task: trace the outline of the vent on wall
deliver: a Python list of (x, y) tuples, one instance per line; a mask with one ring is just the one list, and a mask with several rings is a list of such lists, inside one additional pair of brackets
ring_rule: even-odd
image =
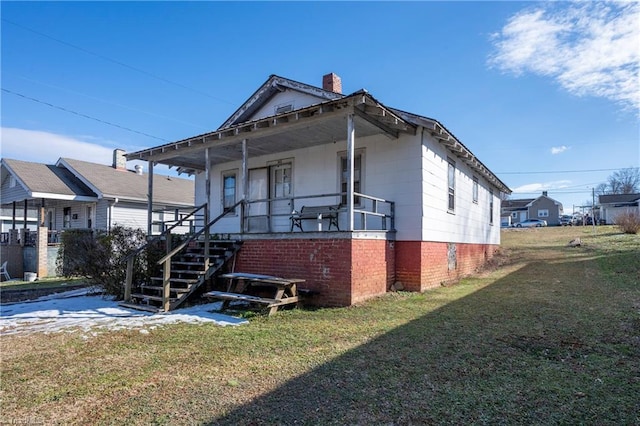
[(289, 112), (293, 110), (293, 103), (287, 103), (289, 104), (285, 104), (277, 105), (275, 107), (275, 114), (281, 114)]

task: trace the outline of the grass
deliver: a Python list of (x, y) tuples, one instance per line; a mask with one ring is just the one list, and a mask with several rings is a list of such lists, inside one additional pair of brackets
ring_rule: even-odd
[(52, 288), (83, 284), (84, 278), (70, 278), (50, 277), (48, 278), (40, 278), (35, 281), (12, 280), (0, 282), (0, 290), (35, 290)]
[[(283, 311), (272, 317), (255, 316), (247, 326), (223, 328), (209, 325), (175, 325), (156, 329), (147, 334), (131, 331), (105, 332), (91, 338), (69, 333), (2, 336), (2, 421), (33, 419), (47, 423), (94, 424), (539, 424), (640, 424), (640, 236), (621, 234), (613, 227), (551, 228), (503, 231), (502, 248), (493, 268), (456, 285), (423, 293), (393, 293), (351, 308)], [(582, 239), (582, 247), (569, 248), (565, 245), (576, 236)]]

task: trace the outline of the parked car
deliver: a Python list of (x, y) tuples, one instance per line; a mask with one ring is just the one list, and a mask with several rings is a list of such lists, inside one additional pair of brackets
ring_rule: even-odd
[(546, 227), (548, 223), (544, 220), (538, 219), (528, 219), (518, 223), (517, 222), (515, 226), (519, 228), (522, 227)]
[(568, 215), (562, 215), (560, 218), (559, 224), (562, 226), (571, 226), (573, 225), (572, 216)]

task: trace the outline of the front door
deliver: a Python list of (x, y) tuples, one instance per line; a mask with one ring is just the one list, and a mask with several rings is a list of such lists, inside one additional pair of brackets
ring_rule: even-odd
[(292, 182), (292, 162), (282, 162), (281, 163), (270, 166), (270, 199), (271, 231), (283, 231), (288, 229), (289, 225), (289, 219), (291, 212), (291, 197), (293, 193)]
[[(268, 183), (269, 173), (269, 168), (259, 168), (249, 170), (248, 200), (252, 201), (257, 200), (265, 200), (269, 198), (269, 187)], [(268, 232), (269, 228), (268, 219), (268, 202), (253, 202), (248, 204), (247, 209), (247, 227), (249, 232)]]

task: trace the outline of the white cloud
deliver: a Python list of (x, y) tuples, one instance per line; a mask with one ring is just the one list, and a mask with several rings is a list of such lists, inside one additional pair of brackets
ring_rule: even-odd
[(563, 146), (553, 147), (551, 149), (551, 153), (554, 155), (562, 153), (568, 150), (569, 148), (569, 147), (562, 145)]
[(111, 164), (113, 149), (94, 143), (69, 136), (43, 131), (3, 127), (1, 131), (2, 157), (49, 164), (54, 164), (60, 157), (64, 157), (104, 164)]
[[(134, 147), (118, 146), (116, 142), (106, 141), (101, 141), (113, 147), (109, 147), (93, 142), (100, 139), (88, 135), (78, 136), (63, 135), (45, 131), (2, 127), (0, 133), (1, 157), (19, 160), (48, 164), (55, 164), (60, 157), (92, 162), (100, 164), (111, 165), (113, 160), (113, 149), (120, 148), (128, 152), (132, 152), (140, 148)], [(177, 175), (176, 169), (170, 169), (162, 164), (154, 168), (154, 172), (163, 175)], [(128, 161), (128, 168), (133, 168), (135, 164), (141, 164), (146, 171), (148, 164), (144, 161)], [(182, 178), (188, 178), (184, 174)]]
[(512, 189), (513, 193), (536, 193), (549, 190), (555, 190), (569, 187), (571, 185), (571, 181), (567, 180), (558, 180), (560, 181), (555, 181), (543, 183), (531, 183), (520, 186)]
[(550, 2), (521, 12), (511, 17), (501, 31), (493, 36), (495, 51), (489, 58), (490, 65), (515, 74), (531, 73), (551, 77), (570, 93), (579, 96), (594, 96), (609, 99), (627, 108), (640, 109), (640, 2)]

